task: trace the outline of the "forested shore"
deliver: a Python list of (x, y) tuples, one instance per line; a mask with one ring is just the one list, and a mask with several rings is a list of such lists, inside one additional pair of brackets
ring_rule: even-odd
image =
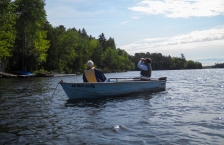
[(191, 60), (187, 60), (183, 54), (180, 54), (180, 57), (163, 56), (161, 53), (152, 53), (148, 52), (144, 53), (135, 53), (135, 55), (129, 55), (126, 51), (116, 47), (114, 38), (110, 37), (107, 39), (104, 33), (99, 34), (98, 38), (88, 35), (85, 29), (67, 28), (62, 25), (58, 26), (53, 26), (47, 21), (45, 8), (45, 0), (17, 0), (13, 1), (9, 0), (1, 0), (0, 5), (0, 18), (0, 63), (3, 62), (6, 64), (5, 71), (8, 72), (22, 71), (41, 72), (73, 73), (80, 74), (86, 69), (86, 63), (90, 58), (95, 63), (96, 67), (104, 72), (118, 72), (132, 70), (137, 70), (136, 65), (140, 58), (144, 57), (148, 57), (152, 59), (152, 66), (153, 70), (187, 69), (201, 69), (203, 65), (199, 62), (195, 62)]

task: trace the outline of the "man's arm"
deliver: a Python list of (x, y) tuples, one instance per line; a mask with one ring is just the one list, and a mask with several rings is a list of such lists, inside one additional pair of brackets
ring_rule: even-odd
[(137, 67), (141, 69), (142, 70), (143, 70), (147, 71), (148, 69), (148, 67), (146, 65), (142, 64), (142, 60), (140, 60), (137, 65)]
[(104, 82), (106, 79), (105, 75), (97, 69), (95, 69), (95, 73), (97, 78), (98, 79), (102, 82)]

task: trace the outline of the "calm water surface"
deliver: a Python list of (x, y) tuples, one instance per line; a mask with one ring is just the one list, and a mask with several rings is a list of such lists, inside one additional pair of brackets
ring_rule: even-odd
[[(125, 97), (91, 100), (73, 101), (68, 98), (58, 83), (61, 79), (67, 82), (77, 81), (82, 82), (82, 75), (62, 77), (36, 78), (0, 79), (0, 145), (37, 144), (51, 145), (82, 144), (134, 144), (132, 145), (140, 144), (144, 145), (151, 144), (201, 144), (224, 145), (224, 69), (204, 69), (202, 70), (188, 70), (166, 71), (153, 71), (153, 77), (160, 77), (167, 76), (167, 90), (159, 93), (149, 94), (150, 93), (136, 94)], [(116, 73), (107, 73), (105, 77), (134, 77), (139, 76), (139, 72), (135, 71), (134, 72)]]

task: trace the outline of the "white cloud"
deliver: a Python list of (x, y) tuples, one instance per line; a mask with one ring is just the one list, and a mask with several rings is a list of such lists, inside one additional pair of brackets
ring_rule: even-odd
[(52, 17), (59, 18), (73, 18), (75, 14), (76, 15), (77, 15), (80, 13), (73, 8), (68, 6), (59, 6), (61, 7), (57, 7), (50, 9), (47, 10), (47, 15)]
[(200, 42), (216, 40), (219, 40), (224, 39), (224, 26), (220, 26), (209, 30), (199, 31), (194, 31), (188, 34), (176, 36), (168, 39), (164, 42), (156, 45), (171, 45), (187, 43)]
[(149, 38), (138, 41), (124, 46), (121, 46), (121, 49), (125, 49), (128, 53), (133, 54), (139, 52), (157, 51), (158, 52), (165, 50), (179, 49), (186, 49), (186, 50), (203, 47), (211, 45), (216, 46), (214, 45), (223, 46), (224, 48), (224, 26), (219, 26), (212, 29), (201, 31), (194, 31), (187, 34), (181, 35), (176, 36), (168, 38)]
[(161, 1), (155, 0), (143, 0), (137, 4), (138, 5), (130, 8), (129, 7), (130, 10), (144, 13), (149, 14), (155, 14), (153, 15), (160, 14), (164, 15), (167, 17), (176, 18), (180, 18), (197, 17), (208, 17), (220, 15), (224, 15), (224, 1), (222, 0), (182, 0), (184, 1), (176, 0), (159, 0)]
[(120, 24), (125, 24), (129, 22), (130, 21), (124, 21)]
[(223, 63), (224, 61), (224, 57), (218, 57), (220, 58), (214, 57), (208, 57), (206, 58), (193, 58), (192, 60), (200, 62), (204, 65), (202, 66), (210, 66), (215, 64), (216, 63)]
[(155, 46), (151, 46), (142, 44), (134, 44), (126, 45), (125, 47), (121, 47), (121, 49), (124, 49), (128, 54), (133, 55), (136, 53), (147, 53), (145, 52), (154, 53), (160, 53), (165, 56), (178, 57), (180, 57), (180, 53), (184, 54), (187, 60), (191, 60), (201, 62), (203, 66), (213, 65), (216, 63), (224, 63), (224, 39), (220, 40), (216, 40), (203, 42), (199, 42), (180, 44), (173, 45)]
[(132, 18), (132, 19), (136, 19), (140, 18), (135, 16), (133, 17)]

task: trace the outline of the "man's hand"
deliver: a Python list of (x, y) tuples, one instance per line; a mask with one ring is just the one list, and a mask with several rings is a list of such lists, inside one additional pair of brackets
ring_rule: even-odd
[(141, 61), (144, 61), (145, 59), (146, 58), (141, 58)]

